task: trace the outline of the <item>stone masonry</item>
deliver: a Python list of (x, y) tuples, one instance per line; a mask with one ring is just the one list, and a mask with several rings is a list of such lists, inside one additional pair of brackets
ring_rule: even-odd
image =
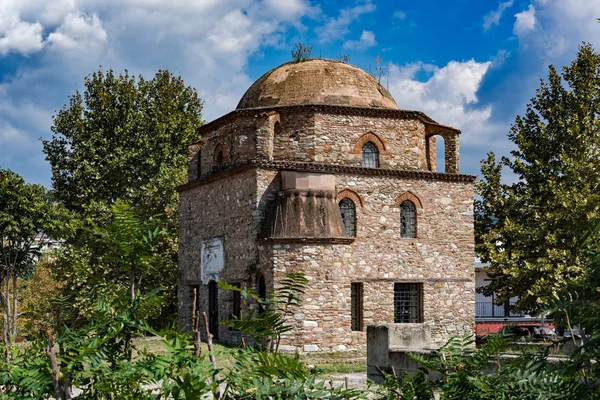
[[(420, 112), (399, 110), (390, 95), (372, 77), (355, 67), (329, 60), (314, 60), (282, 65), (259, 79), (249, 90), (236, 110), (200, 128), (198, 141), (189, 146), (188, 183), (180, 187), (179, 314), (180, 328), (190, 330), (194, 288), (198, 292), (197, 307), (220, 321), (229, 317), (235, 309), (233, 293), (209, 288), (206, 276), (258, 290), (262, 278), (268, 291), (276, 290), (277, 283), (286, 272), (304, 271), (309, 281), (303, 304), (290, 322), (295, 329), (282, 340), (282, 349), (301, 352), (365, 350), (366, 326), (394, 322), (394, 288), (396, 283), (417, 283), (421, 285), (421, 317), (435, 344), (442, 345), (450, 335), (474, 331), (474, 291), (473, 176), (458, 174), (458, 130), (441, 125)], [(322, 214), (323, 221), (312, 221), (319, 216), (318, 210), (329, 210), (346, 196), (354, 202), (356, 213), (356, 235), (352, 237), (338, 234), (342, 215)], [(416, 206), (416, 238), (400, 237), (400, 205), (407, 199)], [(352, 330), (351, 286), (354, 282), (362, 284), (361, 310), (362, 330)], [(267, 229), (275, 206), (286, 203), (295, 208), (285, 211), (293, 230)], [(379, 168), (362, 167), (362, 147), (370, 142), (378, 149)], [(435, 136), (445, 138), (445, 173), (436, 173)], [(239, 334), (221, 325), (215, 333), (219, 341), (238, 342)], [(289, 76), (310, 78), (306, 88), (271, 81)], [(214, 261), (206, 245), (216, 241), (223, 260)], [(242, 315), (256, 308), (256, 303), (239, 304)], [(327, 188), (311, 187), (313, 182), (327, 182)], [(293, 86), (295, 93), (277, 92)]]

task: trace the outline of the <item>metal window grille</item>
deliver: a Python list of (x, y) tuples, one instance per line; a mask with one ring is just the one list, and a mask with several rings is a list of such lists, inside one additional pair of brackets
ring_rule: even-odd
[(422, 322), (422, 283), (394, 283), (394, 323), (418, 323)]
[(351, 283), (351, 330), (356, 331), (362, 331), (363, 327), (362, 320), (362, 309), (363, 287), (363, 283)]
[(367, 142), (362, 148), (362, 167), (379, 168), (379, 154), (378, 149), (375, 144), (371, 142)]
[(354, 202), (350, 198), (345, 198), (340, 201), (339, 205), (341, 213), (342, 220), (344, 225), (346, 236), (352, 237), (356, 236), (356, 210)]
[(416, 238), (417, 221), (416, 220), (416, 206), (411, 201), (407, 200), (402, 203), (400, 207), (401, 225), (401, 238)]

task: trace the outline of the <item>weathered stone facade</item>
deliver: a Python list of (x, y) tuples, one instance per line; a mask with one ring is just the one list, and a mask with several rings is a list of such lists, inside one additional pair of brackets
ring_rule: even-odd
[[(180, 188), (179, 321), (183, 329), (190, 329), (194, 287), (198, 290), (198, 308), (223, 320), (233, 313), (234, 300), (232, 292), (213, 291), (210, 300), (208, 286), (201, 281), (200, 260), (202, 243), (217, 237), (223, 248), (223, 266), (217, 278), (257, 290), (259, 278), (263, 277), (268, 291), (272, 291), (285, 273), (303, 270), (310, 282), (301, 308), (291, 321), (296, 327), (282, 342), (283, 349), (299, 351), (331, 351), (364, 350), (366, 325), (395, 322), (395, 283), (416, 283), (420, 284), (420, 322), (429, 326), (434, 343), (442, 344), (450, 335), (474, 331), (474, 300), (473, 177), (458, 174), (458, 130), (438, 124), (420, 112), (398, 110), (388, 93), (370, 76), (354, 67), (332, 61), (318, 60), (284, 65), (286, 76), (309, 76), (311, 87), (296, 88), (292, 97), (276, 91), (291, 85), (273, 86), (269, 79), (278, 73), (271, 71), (254, 84), (239, 104), (254, 108), (240, 108), (202, 127), (199, 132), (201, 139), (189, 147), (189, 183)], [(319, 210), (329, 210), (346, 196), (354, 202), (356, 214), (356, 237), (338, 235), (342, 216), (322, 214), (323, 221), (315, 221)], [(400, 206), (406, 200), (416, 206), (416, 238), (401, 238)], [(362, 283), (360, 319), (362, 330), (352, 330), (351, 283)], [(443, 136), (446, 147), (446, 173), (436, 173), (435, 135)], [(378, 150), (378, 168), (362, 167), (362, 148), (367, 143), (373, 144)], [(292, 227), (269, 228), (274, 207), (281, 207)], [(234, 341), (240, 338), (226, 327), (220, 327), (217, 335), (220, 340)], [(315, 92), (312, 103), (294, 104), (298, 97), (310, 98), (311, 90)], [(241, 304), (241, 313), (247, 312), (256, 304)], [(374, 98), (358, 99), (357, 92)], [(339, 96), (335, 95), (334, 83), (339, 86)], [(360, 90), (352, 88), (358, 80)]]

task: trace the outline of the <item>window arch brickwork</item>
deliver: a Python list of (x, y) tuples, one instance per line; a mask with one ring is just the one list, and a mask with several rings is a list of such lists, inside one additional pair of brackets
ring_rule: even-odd
[(372, 132), (367, 132), (369, 133), (364, 134), (357, 139), (351, 152), (353, 154), (361, 154), (363, 147), (366, 143), (371, 142), (376, 146), (378, 150), (380, 155), (385, 155), (389, 154), (386, 147), (385, 142), (376, 134)]
[(422, 209), (423, 207), (422, 203), (419, 197), (417, 196), (413, 193), (409, 191), (406, 192), (398, 196), (395, 200), (395, 204), (396, 208), (400, 207), (400, 206), (405, 200), (409, 200), (410, 201), (415, 205), (417, 209)]
[(339, 203), (343, 198), (347, 198), (351, 199), (354, 203), (361, 206), (362, 208), (364, 205), (364, 201), (362, 197), (356, 192), (350, 189), (346, 188), (338, 192), (337, 197), (337, 202)]

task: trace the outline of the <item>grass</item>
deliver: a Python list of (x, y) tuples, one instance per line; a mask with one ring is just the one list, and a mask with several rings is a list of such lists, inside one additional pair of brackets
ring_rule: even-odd
[[(315, 372), (319, 378), (326, 378), (332, 375), (350, 373), (366, 373), (366, 362), (364, 353), (340, 353), (314, 354), (306, 354), (300, 356), (301, 360)], [(140, 338), (134, 339), (134, 345), (139, 349), (144, 349), (151, 353), (159, 355), (164, 355), (168, 354), (160, 338)], [(214, 349), (219, 368), (224, 368), (232, 364), (234, 357), (233, 350), (237, 347), (214, 343)], [(201, 346), (201, 353), (208, 356), (208, 349), (207, 344), (203, 342)]]

